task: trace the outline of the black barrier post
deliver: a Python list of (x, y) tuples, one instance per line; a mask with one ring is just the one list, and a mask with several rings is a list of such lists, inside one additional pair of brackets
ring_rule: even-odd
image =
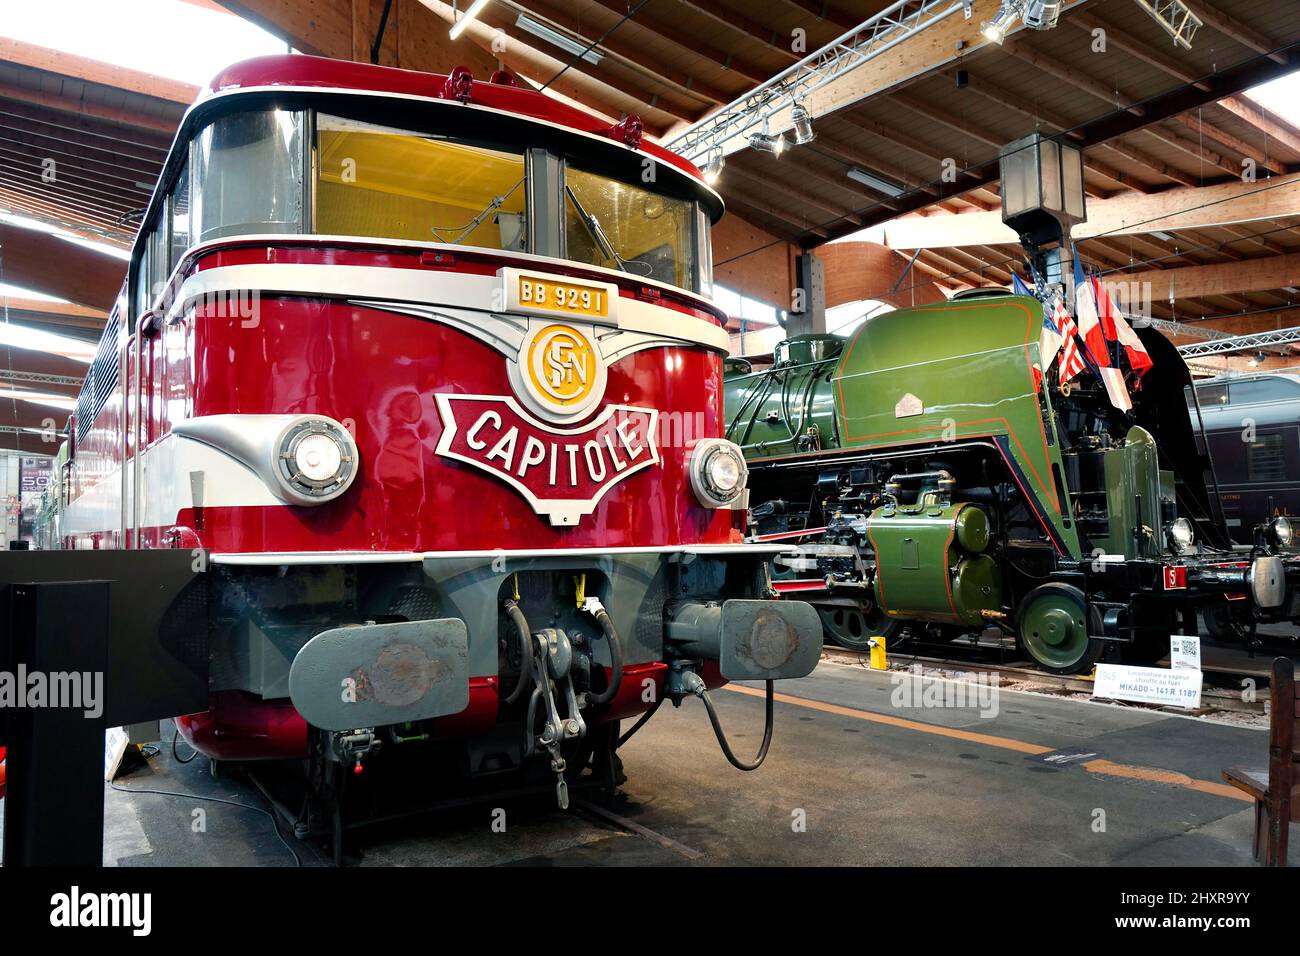
[[(12, 584), (8, 627), (8, 651), (3, 662), (15, 684), (19, 705), (8, 709), (6, 734), (8, 767), (3, 856), (4, 866), (65, 866), (98, 867), (102, 864), (104, 803), (104, 722), (102, 718), (108, 662), (110, 582), (104, 581), (75, 581), (66, 583)], [(29, 706), (33, 679), (46, 682), (44, 706)], [(77, 700), (56, 699), (74, 688)]]

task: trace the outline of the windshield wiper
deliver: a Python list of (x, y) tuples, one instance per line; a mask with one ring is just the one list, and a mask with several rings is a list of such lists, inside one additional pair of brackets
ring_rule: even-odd
[(566, 184), (565, 189), (568, 196), (573, 203), (579, 214), (580, 219), (595, 242), (605, 257), (615, 262), (622, 271), (628, 271), (625, 261), (621, 258), (606, 234), (598, 218), (594, 214), (588, 213), (571, 186)]
[[(521, 179), (504, 194), (495, 197), (455, 238), (451, 240), (449, 244), (460, 244), (505, 203), (509, 198), (525, 181), (526, 177)], [(432, 230), (436, 234), (440, 231), (435, 226)]]

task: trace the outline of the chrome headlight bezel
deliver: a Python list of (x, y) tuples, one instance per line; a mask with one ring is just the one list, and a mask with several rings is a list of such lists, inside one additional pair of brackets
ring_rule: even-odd
[(1185, 554), (1191, 551), (1195, 545), (1195, 529), (1191, 522), (1185, 517), (1178, 517), (1168, 524), (1165, 529), (1165, 538), (1172, 551), (1177, 554)]
[[(347, 431), (340, 423), (322, 416), (303, 416), (288, 424), (277, 436), (272, 464), (272, 472), (283, 493), (296, 501), (306, 504), (317, 504), (332, 500), (344, 493), (354, 480), (357, 472), (358, 454), (355, 442)], [(310, 478), (303, 474), (296, 456), (304, 440), (313, 436), (323, 436), (334, 442), (338, 451), (338, 465), (333, 474), (322, 478)]]
[(1277, 515), (1270, 520), (1267, 529), (1267, 535), (1270, 542), (1276, 547), (1285, 549), (1291, 547), (1294, 540), (1294, 530), (1288, 516)]
[[(687, 464), (693, 490), (700, 503), (707, 507), (720, 508), (744, 507), (746, 496), (748, 469), (741, 449), (734, 443), (722, 438), (700, 440), (690, 449)], [(722, 469), (734, 469), (735, 479), (734, 485), (727, 487), (728, 482), (719, 476), (725, 473)]]

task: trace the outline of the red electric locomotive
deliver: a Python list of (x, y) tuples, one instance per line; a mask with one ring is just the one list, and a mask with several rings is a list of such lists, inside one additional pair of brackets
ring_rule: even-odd
[(446, 77), (299, 55), (244, 61), (220, 74), (185, 116), (135, 240), (128, 273), (69, 427), (60, 536), (64, 548), (187, 548), (210, 570), (210, 710), (177, 720), (183, 738), (212, 760), (304, 759), (315, 796), (335, 802), (343, 779), (404, 750), (472, 776), (516, 771), (554, 781), (562, 806), (574, 776), (603, 756), (617, 766), (618, 721), (734, 678), (770, 680), (806, 675), (820, 655), (818, 615), (805, 603), (773, 600), (763, 551), (742, 543), (747, 471), (739, 448), (722, 438), (724, 314), (712, 304), (709, 232), (723, 205), (690, 163), (642, 139), (635, 116), (612, 126), (497, 75), (482, 83), (462, 67)]

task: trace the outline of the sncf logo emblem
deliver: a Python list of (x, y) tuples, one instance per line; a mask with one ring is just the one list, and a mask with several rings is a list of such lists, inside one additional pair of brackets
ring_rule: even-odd
[(552, 324), (543, 328), (531, 338), (525, 358), (529, 383), (535, 394), (567, 410), (583, 404), (595, 389), (599, 359), (595, 349), (585, 336), (576, 329), (566, 325)]
[(510, 380), (516, 396), (526, 409), (546, 420), (566, 424), (581, 420), (598, 406), (604, 396), (607, 378), (606, 363), (600, 352), (595, 327), (533, 319), (520, 344), (516, 360), (508, 363)]
[(526, 498), (536, 513), (547, 516), (553, 526), (573, 526), (593, 511), (606, 493), (617, 483), (660, 461), (656, 441), (658, 411), (612, 404), (588, 424), (573, 428), (556, 428), (533, 417), (511, 396), (436, 394), (443, 431), (436, 449), (437, 454), (472, 465), (508, 484)]

